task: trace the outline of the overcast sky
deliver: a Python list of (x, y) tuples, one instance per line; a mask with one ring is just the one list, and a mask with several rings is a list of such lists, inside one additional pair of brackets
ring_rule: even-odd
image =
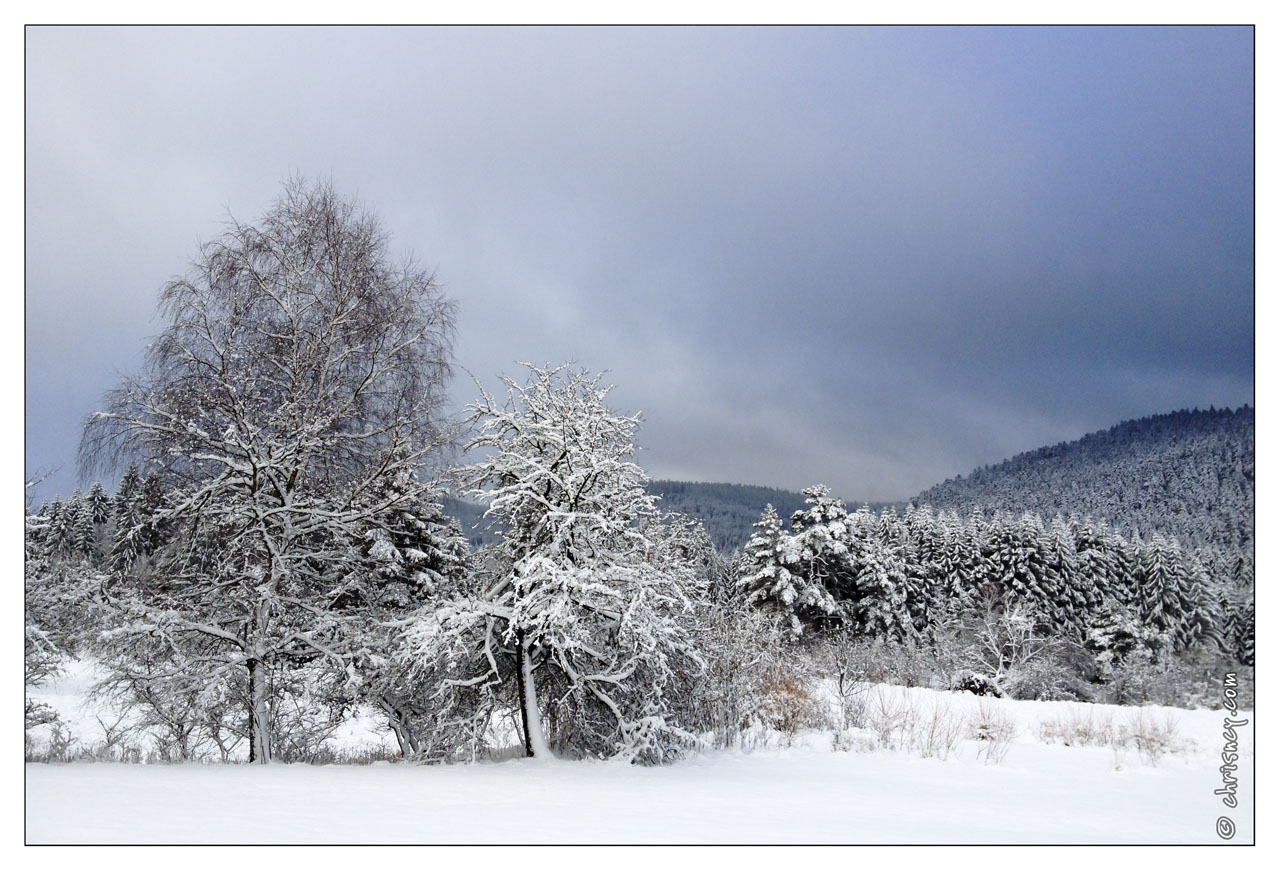
[(801, 488), (822, 481), (850, 501), (907, 498), (948, 476), (1133, 418), (1188, 407), (1254, 402), (1253, 30), (1245, 28), (426, 29), (28, 28), (26, 44), (26, 472), (59, 467), (40, 495), (71, 492), (81, 422), (163, 326), (153, 315), (156, 293), (232, 215), (253, 221), (292, 173), (327, 179), (380, 214), (395, 252), (414, 252), (460, 304), (455, 405), (464, 405), (499, 372), (518, 375), (517, 360), (568, 362), (610, 372), (616, 409), (644, 414), (641, 461), (652, 476)]

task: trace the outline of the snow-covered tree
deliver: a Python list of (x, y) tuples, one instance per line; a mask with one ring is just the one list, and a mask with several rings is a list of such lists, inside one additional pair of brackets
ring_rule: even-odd
[(122, 477), (112, 500), (112, 513), (114, 521), (114, 533), (108, 557), (109, 568), (116, 571), (127, 571), (142, 554), (141, 536), (143, 519), (139, 511), (138, 501), (141, 493), (142, 481), (135, 464), (129, 463)]
[(488, 501), (487, 515), (503, 524), (493, 581), (486, 589), (427, 610), (408, 633), (408, 655), (444, 678), (440, 693), (446, 707), (467, 713), (449, 694), (483, 689), (490, 704), (517, 702), (527, 755), (544, 757), (552, 751), (603, 756), (623, 754), (640, 761), (663, 761), (696, 740), (673, 717), (673, 698), (702, 664), (689, 635), (691, 606), (686, 593), (694, 574), (661, 543), (655, 498), (645, 491), (646, 474), (632, 461), (638, 417), (619, 416), (608, 408), (600, 378), (566, 369), (532, 366), (525, 385), (506, 378), (507, 398), (502, 403), (486, 392), (469, 410), (479, 432), (469, 446), (491, 452), (459, 474), (464, 484)]
[(942, 529), (941, 534), (942, 540), (941, 551), (937, 558), (938, 584), (932, 610), (936, 616), (945, 611), (958, 612), (970, 606), (976, 593), (978, 568), (981, 562), (979, 541), (972, 525), (967, 525), (954, 512), (948, 511), (935, 515)]
[(111, 501), (101, 483), (96, 481), (91, 487), (87, 497), (92, 521), (96, 525), (103, 525), (107, 523), (111, 515)]
[(1083, 601), (1087, 614), (1095, 614), (1106, 608), (1108, 603), (1128, 601), (1128, 597), (1121, 588), (1122, 584), (1119, 552), (1121, 545), (1120, 540), (1108, 531), (1105, 524), (1085, 518), (1070, 523), (1076, 551), (1074, 580), (1072, 585), (1078, 601)]
[(1105, 680), (1110, 679), (1116, 668), (1126, 662), (1131, 655), (1145, 651), (1147, 632), (1132, 612), (1113, 602), (1108, 604), (1090, 618), (1086, 627), (1083, 647), (1093, 656), (1098, 676)]
[(96, 537), (91, 509), (85, 496), (77, 489), (66, 506), (69, 552), (74, 558), (90, 560), (95, 556)]
[[(63, 519), (80, 514), (83, 500), (79, 499), (68, 503), (55, 502), (38, 513), (24, 512), (24, 651), (25, 681), (28, 686), (39, 683), (58, 673), (68, 657), (81, 654), (86, 641), (98, 629), (97, 591), (103, 579), (91, 563), (89, 554), (68, 546), (68, 539), (56, 543), (50, 535), (50, 513), (55, 510)], [(58, 721), (52, 708), (28, 699), (26, 706), (26, 728)], [(29, 481), (28, 489), (39, 481)]]
[(900, 541), (906, 577), (905, 598), (915, 634), (925, 634), (932, 628), (945, 608), (943, 601), (945, 586), (945, 568), (947, 560), (945, 525), (942, 519), (934, 515), (931, 506), (910, 506), (903, 518), (905, 538)]
[(1183, 563), (1177, 543), (1158, 533), (1140, 549), (1139, 596), (1139, 615), (1144, 625), (1153, 630), (1159, 647), (1169, 650), (1179, 650), (1186, 646), (1183, 642), (1185, 635), (1184, 625), (1193, 607), (1187, 568)]
[(1214, 576), (1221, 579), (1219, 586), (1220, 608), (1223, 615), (1222, 632), (1224, 648), (1241, 663), (1247, 665), (1254, 665), (1254, 642), (1255, 612), (1253, 579), (1254, 572), (1245, 555), (1238, 555), (1233, 559), (1225, 560), (1219, 559), (1212, 569)]
[[(360, 679), (353, 698), (367, 702), (383, 713), (406, 758), (424, 753), (435, 725), (436, 706), (429, 697), (434, 688), (417, 681), (397, 656), (401, 644), (400, 629), (406, 617), (429, 603), (449, 599), (464, 591), (471, 574), (471, 556), (458, 523), (445, 515), (441, 506), (419, 487), (412, 473), (406, 471), (373, 494), (374, 501), (395, 506), (368, 521), (355, 543), (360, 558), (332, 592), (329, 608), (360, 620), (357, 644), (353, 646), (355, 665)], [(412, 494), (404, 499), (394, 498), (397, 492)]]
[(331, 588), (355, 555), (353, 540), (363, 523), (415, 494), (399, 492), (389, 502), (367, 498), (384, 480), (430, 461), (441, 442), (441, 417), (455, 310), (428, 273), (410, 262), (392, 263), (378, 221), (328, 187), (294, 181), (257, 225), (233, 222), (221, 238), (203, 246), (192, 272), (164, 285), (159, 304), (167, 326), (149, 350), (146, 369), (106, 396), (106, 409), (89, 417), (81, 447), (82, 469), (134, 458), (153, 473), (133, 501), (152, 521), (120, 529), (162, 531), (166, 544), (145, 581), (134, 572), (120, 573), (110, 592), (125, 617), (115, 637), (124, 643), (132, 632), (167, 638), (182, 668), (199, 669), (214, 683), (230, 668), (244, 669), (253, 761), (271, 760), (268, 701), (273, 672), (307, 656), (344, 657), (335, 645), (341, 622), (324, 608)]
[[(47, 530), (48, 519), (43, 513), (33, 514), (29, 510), (24, 513), (24, 673), (26, 686), (38, 684), (60, 671), (64, 655), (46, 628), (55, 609), (51, 606), (47, 550), (44, 544), (44, 535)], [(28, 696), (25, 701), (25, 728), (29, 730), (37, 726), (57, 722), (57, 713), (46, 704), (34, 701)], [(35, 481), (28, 481), (27, 488), (34, 486)]]
[(768, 505), (760, 520), (755, 525), (755, 531), (745, 546), (738, 570), (737, 588), (748, 604), (777, 614), (793, 635), (801, 636), (806, 621), (819, 614), (833, 614), (836, 608), (834, 599), (821, 581), (815, 583), (810, 580), (807, 565), (801, 565), (801, 552), (797, 540), (782, 529), (781, 521), (772, 505)]
[(44, 521), (40, 526), (40, 534), (49, 553), (63, 555), (70, 553), (73, 549), (74, 536), (72, 523), (73, 515), (70, 504), (56, 496), (46, 510), (41, 510)]
[(876, 638), (901, 642), (914, 635), (914, 628), (906, 597), (908, 579), (906, 566), (901, 553), (890, 546), (879, 535), (857, 539), (851, 560), (852, 572), (841, 588), (841, 613), (854, 634), (869, 638)]
[[(1065, 646), (1063, 642), (1043, 632), (1043, 621), (1025, 601), (1007, 595), (1003, 600), (986, 600), (978, 604), (962, 621), (962, 636), (961, 664), (981, 678), (998, 695), (1018, 698), (1061, 697), (1064, 674), (1056, 660)], [(1043, 694), (1047, 682), (1055, 691)]]

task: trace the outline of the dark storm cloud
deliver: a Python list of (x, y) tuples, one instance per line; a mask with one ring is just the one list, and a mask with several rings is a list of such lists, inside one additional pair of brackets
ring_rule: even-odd
[[(519, 360), (562, 361), (611, 370), (617, 407), (645, 412), (643, 461), (653, 475), (799, 486), (823, 480), (851, 499), (905, 498), (946, 476), (1119, 421), (1184, 406), (1253, 401), (1252, 32), (1246, 29), (795, 29), (30, 30), (28, 37), (28, 469), (73, 462), (78, 422), (159, 327), (150, 316), (156, 288), (216, 232), (225, 210), (253, 219), (291, 172), (326, 176), (379, 211), (398, 251), (412, 248), (461, 302), (458, 361), (487, 385)], [(465, 375), (453, 388), (460, 405), (476, 392)]]

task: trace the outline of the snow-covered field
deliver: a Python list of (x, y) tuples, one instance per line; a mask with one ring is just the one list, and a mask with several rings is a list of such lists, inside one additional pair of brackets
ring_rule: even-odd
[[(1253, 843), (1253, 714), (1240, 733), (1239, 808), (1227, 810), (1213, 790), (1222, 788), (1223, 712), (994, 700), (921, 689), (872, 687), (866, 699), (883, 729), (846, 733), (837, 750), (832, 732), (768, 737), (754, 751), (711, 752), (665, 768), (640, 768), (618, 763), (511, 761), (452, 766), (424, 766), (384, 763), (362, 766), (131, 765), (102, 763), (26, 765), (26, 838), (28, 843), (1221, 843), (1217, 828), (1224, 815), (1237, 827), (1232, 843)], [(1173, 738), (1158, 759), (1134, 746), (1064, 746), (1045, 742), (1045, 723), (1110, 724), (1116, 732), (1139, 723), (1155, 731), (1173, 724)], [(42, 695), (79, 728), (88, 730), (93, 718), (77, 708), (76, 673)], [(1007, 751), (999, 762), (988, 761), (992, 743), (970, 737), (982, 717), (1013, 725)], [(932, 720), (961, 730), (946, 758), (923, 758), (924, 725)], [(890, 733), (890, 721), (910, 707), (918, 730)], [(353, 730), (345, 741), (369, 740)]]

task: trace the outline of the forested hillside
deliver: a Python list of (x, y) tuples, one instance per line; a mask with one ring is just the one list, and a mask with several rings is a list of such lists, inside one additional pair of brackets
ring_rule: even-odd
[(800, 493), (759, 486), (662, 480), (656, 480), (649, 483), (648, 490), (660, 498), (659, 506), (666, 512), (684, 514), (700, 520), (718, 550), (726, 552), (740, 548), (750, 536), (753, 524), (757, 521), (768, 504), (773, 504), (777, 510), (787, 516), (805, 505), (805, 496)]
[(1254, 410), (1248, 405), (1235, 410), (1181, 411), (1129, 421), (1071, 442), (1041, 448), (954, 478), (921, 493), (914, 501), (967, 514), (976, 509), (985, 513), (1035, 511), (1045, 517), (1073, 514), (1104, 520), (1118, 530), (1147, 537), (1157, 532), (1174, 537), (1184, 546), (1243, 552), (1252, 550), (1254, 507)]
[[(806, 498), (802, 493), (752, 485), (654, 480), (649, 485), (648, 490), (662, 499), (659, 504), (664, 511), (686, 515), (700, 520), (718, 550), (725, 552), (740, 549), (751, 535), (753, 524), (758, 521), (766, 506), (772, 504), (780, 516), (788, 517), (805, 507)], [(870, 503), (868, 507), (878, 512), (889, 503)], [(849, 500), (852, 505), (865, 504)]]
[[(805, 496), (801, 493), (759, 486), (734, 484), (655, 480), (648, 484), (647, 491), (659, 498), (659, 508), (665, 512), (687, 515), (700, 521), (718, 550), (723, 553), (740, 549), (750, 537), (753, 525), (760, 517), (767, 505), (772, 504), (780, 515), (788, 517), (805, 506)], [(470, 544), (477, 547), (493, 543), (498, 537), (483, 517), (485, 507), (473, 502), (447, 497), (442, 502), (446, 514), (457, 520)], [(880, 502), (869, 506), (877, 511), (886, 506)]]

